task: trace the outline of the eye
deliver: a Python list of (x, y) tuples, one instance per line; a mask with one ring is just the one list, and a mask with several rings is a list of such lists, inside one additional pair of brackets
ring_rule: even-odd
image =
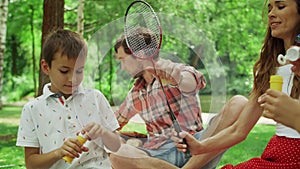
[(83, 70), (79, 70), (75, 72), (78, 74), (82, 74), (83, 72)]
[(84, 69), (78, 69), (77, 71), (76, 69), (76, 74), (82, 74), (84, 71)]
[(280, 5), (279, 7), (278, 5), (278, 9), (280, 9), (280, 10), (285, 8), (285, 6), (284, 5)]
[(67, 74), (68, 72), (68, 70), (61, 70), (59, 71), (63, 74)]

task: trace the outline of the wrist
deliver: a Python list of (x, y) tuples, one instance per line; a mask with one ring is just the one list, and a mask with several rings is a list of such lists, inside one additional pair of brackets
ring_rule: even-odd
[(61, 149), (56, 149), (54, 152), (55, 157), (59, 159), (63, 158), (62, 157), (62, 154), (60, 150)]
[(183, 76), (181, 72), (180, 74), (180, 77), (177, 83), (177, 86), (181, 86), (179, 85), (181, 84), (183, 80)]

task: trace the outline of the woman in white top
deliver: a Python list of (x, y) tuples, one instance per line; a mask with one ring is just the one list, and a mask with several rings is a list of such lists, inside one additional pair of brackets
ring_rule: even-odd
[[(267, 31), (262, 49), (258, 60), (255, 64), (253, 69), (254, 75), (254, 85), (248, 102), (242, 112), (231, 126), (218, 133), (213, 136), (199, 142), (188, 134), (184, 133), (179, 134), (181, 137), (185, 137), (190, 151), (193, 155), (214, 151), (220, 151), (236, 144), (244, 140), (263, 113), (264, 109), (258, 102), (258, 98), (266, 92), (269, 87), (270, 76), (276, 74), (284, 75), (284, 81), (283, 92), (287, 94), (292, 98), (299, 100), (300, 79), (298, 75), (294, 75), (291, 69), (292, 65), (288, 62), (285, 66), (280, 66), (276, 59), (279, 54), (285, 54), (285, 51), (295, 44), (296, 35), (300, 33), (300, 0), (268, 0), (266, 2), (268, 9), (268, 24)], [(235, 166), (231, 165), (226, 165), (221, 169), (227, 169), (231, 168), (240, 169), (250, 168), (261, 169), (273, 168), (292, 169), (300, 168), (300, 135), (297, 131), (282, 124), (276, 124), (276, 134), (270, 140), (261, 157), (251, 159)], [(187, 145), (181, 143), (182, 139), (173, 139), (177, 144), (177, 148), (185, 152)]]
[[(285, 93), (274, 90), (268, 89), (266, 93), (262, 96), (259, 98), (259, 102), (263, 108), (268, 111), (264, 111), (263, 116), (274, 120), (279, 123), (283, 124), (292, 128), (300, 132), (300, 102), (298, 98), (294, 98), (290, 97)], [(297, 60), (290, 63), (294, 64), (293, 65), (291, 69), (294, 73), (300, 75), (300, 59)], [(300, 34), (298, 36), (300, 39)], [(288, 112), (290, 113), (285, 113)]]

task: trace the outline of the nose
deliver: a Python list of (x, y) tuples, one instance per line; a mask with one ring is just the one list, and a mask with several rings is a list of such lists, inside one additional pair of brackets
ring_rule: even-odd
[(73, 83), (77, 81), (77, 78), (75, 73), (74, 72), (70, 72), (68, 75), (68, 81), (72, 82)]
[(269, 20), (270, 19), (275, 17), (276, 15), (275, 16), (275, 11), (273, 7), (270, 11), (269, 9), (268, 16)]

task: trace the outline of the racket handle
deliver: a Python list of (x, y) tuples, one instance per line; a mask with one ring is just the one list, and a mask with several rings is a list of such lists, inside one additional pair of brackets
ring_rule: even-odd
[(173, 122), (174, 128), (177, 133), (180, 133), (182, 131), (180, 126), (177, 120), (173, 120)]
[[(182, 131), (179, 124), (177, 120), (175, 120), (173, 121), (174, 127), (176, 132), (179, 133)], [(185, 158), (190, 158), (191, 156), (190, 152), (187, 146), (187, 151), (185, 153)], [(183, 143), (187, 145), (188, 145), (185, 138), (183, 138)]]
[[(185, 158), (190, 158), (191, 156), (191, 154), (189, 149), (187, 146), (185, 154)], [(187, 145), (188, 145), (185, 138), (183, 138), (183, 143)]]
[[(87, 139), (86, 135), (84, 135), (80, 133), (79, 134), (77, 137), (77, 140), (83, 145), (87, 140)], [(74, 158), (68, 156), (64, 156), (63, 158), (66, 162), (71, 163), (72, 163), (72, 162)]]

